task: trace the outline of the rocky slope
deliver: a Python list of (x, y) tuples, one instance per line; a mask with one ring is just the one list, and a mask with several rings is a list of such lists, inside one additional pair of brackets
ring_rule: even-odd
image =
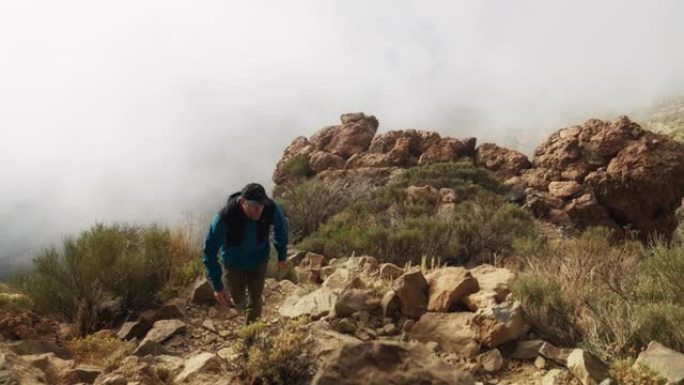
[(612, 121), (589, 120), (583, 124), (562, 129), (553, 134), (536, 149), (532, 161), (523, 154), (487, 142), (477, 146), (475, 137), (461, 139), (442, 137), (437, 133), (418, 130), (399, 130), (377, 134), (378, 118), (359, 113), (341, 115), (341, 125), (326, 126), (309, 138), (297, 137), (285, 150), (273, 175), (276, 195), (310, 177), (351, 184), (383, 185), (407, 168), (438, 162), (465, 160), (491, 171), (498, 179), (511, 188), (509, 198), (528, 208), (537, 216), (557, 225), (580, 230), (597, 225), (613, 228), (618, 236), (625, 230), (635, 231), (643, 240), (656, 233), (670, 238), (677, 225), (675, 213), (684, 196), (684, 145), (668, 137), (645, 130), (624, 116)]

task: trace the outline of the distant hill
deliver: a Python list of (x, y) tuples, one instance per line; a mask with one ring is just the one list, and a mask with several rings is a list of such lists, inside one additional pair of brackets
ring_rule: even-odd
[(670, 135), (678, 141), (684, 142), (684, 97), (679, 97), (658, 102), (633, 114), (634, 117), (646, 128), (653, 131)]

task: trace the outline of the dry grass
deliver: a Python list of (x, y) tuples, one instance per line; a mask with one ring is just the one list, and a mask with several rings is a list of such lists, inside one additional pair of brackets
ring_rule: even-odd
[(123, 341), (111, 335), (102, 333), (100, 334), (94, 334), (72, 340), (67, 342), (67, 347), (72, 353), (75, 360), (79, 363), (88, 364), (106, 368), (112, 366), (116, 366), (120, 363), (122, 359), (131, 354), (135, 348), (135, 343), (130, 341)]
[(537, 249), (542, 252), (526, 256), (523, 270), (514, 286), (514, 293), (522, 302), (532, 324), (543, 337), (560, 345), (573, 346), (580, 344), (607, 360), (616, 357), (633, 356), (651, 340), (657, 340), (675, 349), (684, 349), (684, 333), (680, 326), (684, 320), (684, 290), (681, 286), (681, 276), (684, 272), (684, 248), (669, 248), (661, 243), (645, 246), (633, 240), (611, 246), (606, 230), (590, 229), (577, 239), (556, 240), (545, 246)]
[(667, 385), (667, 380), (659, 376), (652, 370), (646, 366), (640, 363), (635, 365), (632, 359), (623, 359), (615, 362), (611, 368), (611, 374), (620, 385)]

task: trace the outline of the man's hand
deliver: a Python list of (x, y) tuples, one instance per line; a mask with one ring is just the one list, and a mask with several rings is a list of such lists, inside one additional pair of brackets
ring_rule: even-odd
[(278, 266), (280, 270), (284, 270), (286, 269), (288, 264), (287, 265), (287, 261), (278, 261)]
[(230, 306), (231, 300), (230, 300), (226, 289), (224, 289), (218, 292), (214, 292), (214, 295), (216, 299), (219, 303), (220, 304), (227, 307)]

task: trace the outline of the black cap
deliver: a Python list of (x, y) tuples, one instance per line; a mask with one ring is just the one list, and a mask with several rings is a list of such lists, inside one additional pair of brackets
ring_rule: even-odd
[(268, 202), (268, 198), (266, 194), (265, 190), (263, 186), (257, 183), (251, 183), (242, 188), (240, 195), (243, 199), (264, 205)]

